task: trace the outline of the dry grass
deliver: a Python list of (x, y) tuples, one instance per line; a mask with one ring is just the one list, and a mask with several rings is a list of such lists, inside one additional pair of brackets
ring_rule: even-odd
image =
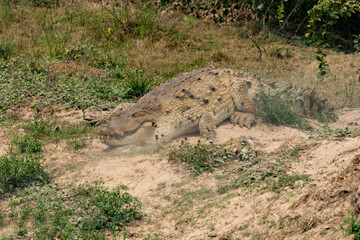
[[(153, 74), (162, 76), (164, 80), (180, 73), (204, 66), (228, 67), (245, 70), (276, 81), (286, 83), (292, 83), (299, 87), (309, 87), (317, 89), (330, 99), (338, 107), (346, 105), (355, 106), (360, 106), (360, 87), (359, 80), (360, 58), (359, 54), (347, 54), (329, 51), (327, 59), (332, 75), (328, 75), (323, 79), (319, 79), (317, 75), (317, 64), (314, 48), (305, 46), (300, 42), (293, 42), (289, 45), (285, 40), (273, 35), (267, 30), (255, 33), (252, 24), (219, 26), (207, 21), (195, 19), (185, 20), (183, 16), (175, 12), (154, 12), (155, 28), (146, 34), (125, 33), (135, 23), (134, 12), (144, 10), (134, 9), (134, 5), (129, 5), (127, 10), (122, 6), (115, 8), (123, 23), (121, 24), (108, 12), (96, 3), (84, 1), (73, 4), (66, 3), (60, 7), (49, 9), (18, 4), (10, 9), (9, 20), (1, 24), (0, 38), (10, 42), (16, 46), (18, 56), (57, 59), (61, 61), (73, 60), (87, 63), (80, 55), (74, 57), (69, 55), (68, 50), (78, 51), (78, 45), (82, 44), (113, 59), (123, 55), (134, 69), (144, 69), (146, 74)], [(259, 61), (259, 51), (248, 36), (253, 35), (255, 40), (263, 50)], [(111, 5), (106, 6), (111, 9)]]

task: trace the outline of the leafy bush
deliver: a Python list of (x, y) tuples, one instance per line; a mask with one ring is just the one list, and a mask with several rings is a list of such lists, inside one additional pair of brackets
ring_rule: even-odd
[(43, 143), (37, 139), (36, 135), (34, 134), (27, 134), (22, 137), (17, 136), (17, 135), (12, 139), (11, 144), (12, 146), (16, 148), (16, 150), (20, 153), (38, 153), (40, 152), (42, 147), (43, 147)]
[(49, 181), (49, 177), (42, 165), (42, 159), (41, 155), (35, 154), (22, 155), (14, 153), (11, 153), (7, 155), (0, 156), (0, 196), (5, 193), (13, 191), (15, 188), (24, 187), (33, 183), (34, 182), (46, 183)]
[[(323, 50), (323, 48), (330, 47), (336, 47), (340, 49), (352, 49), (359, 50), (360, 28), (360, 18), (358, 17), (360, 13), (360, 2), (357, 0), (346, 1), (348, 0), (321, 0), (308, 12), (309, 19), (308, 26), (308, 30), (305, 35), (310, 43), (317, 47), (317, 59), (319, 62), (319, 74), (323, 76), (329, 73), (328, 65), (325, 60), (326, 54)], [(350, 38), (354, 41), (349, 41)]]

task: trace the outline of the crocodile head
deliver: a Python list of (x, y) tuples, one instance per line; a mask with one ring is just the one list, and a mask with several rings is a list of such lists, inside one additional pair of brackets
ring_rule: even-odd
[(136, 144), (150, 142), (153, 138), (156, 127), (156, 125), (151, 114), (147, 112), (141, 111), (126, 111), (118, 116), (117, 116), (112, 119), (110, 125), (107, 127), (102, 127), (98, 132), (102, 140), (106, 145), (111, 146), (119, 146), (131, 144)]

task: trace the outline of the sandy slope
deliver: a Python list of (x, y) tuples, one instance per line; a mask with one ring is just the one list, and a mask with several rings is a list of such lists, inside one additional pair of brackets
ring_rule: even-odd
[[(103, 180), (106, 186), (113, 187), (122, 184), (128, 185), (130, 193), (138, 197), (143, 204), (143, 212), (147, 214), (144, 220), (136, 222), (127, 229), (130, 239), (143, 239), (150, 234), (158, 239), (352, 239), (343, 233), (340, 228), (351, 209), (360, 214), (360, 136), (354, 136), (343, 139), (316, 139), (311, 137), (309, 133), (292, 128), (271, 126), (260, 123), (250, 130), (225, 123), (218, 127), (216, 143), (223, 143), (232, 138), (237, 139), (247, 137), (252, 139), (254, 149), (268, 155), (270, 160), (276, 158), (283, 152), (300, 146), (299, 158), (291, 162), (288, 173), (308, 174), (312, 180), (305, 184), (298, 181), (292, 189), (288, 187), (279, 193), (264, 190), (240, 188), (221, 194), (216, 191), (219, 185), (230, 181), (237, 176), (236, 163), (228, 168), (194, 177), (192, 173), (179, 164), (169, 163), (161, 152), (156, 151), (157, 146), (130, 146), (109, 151), (97, 138), (90, 140), (87, 148), (78, 153), (64, 151), (65, 143), (56, 144), (46, 146), (47, 164), (56, 174), (56, 181), (63, 183), (71, 182), (82, 183), (88, 181)], [(341, 127), (352, 126), (356, 123), (360, 124), (360, 109), (345, 109), (333, 127)], [(194, 144), (199, 140), (198, 136), (188, 136), (189, 141)], [(5, 132), (0, 132), (0, 143), (6, 143)], [(64, 116), (78, 117), (79, 112)], [(176, 140), (171, 144), (176, 144), (180, 140)]]

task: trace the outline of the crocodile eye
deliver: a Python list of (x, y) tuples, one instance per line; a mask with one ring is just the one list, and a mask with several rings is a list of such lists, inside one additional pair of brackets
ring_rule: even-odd
[(145, 116), (145, 113), (140, 111), (141, 112), (136, 112), (131, 114), (131, 117), (141, 117)]

